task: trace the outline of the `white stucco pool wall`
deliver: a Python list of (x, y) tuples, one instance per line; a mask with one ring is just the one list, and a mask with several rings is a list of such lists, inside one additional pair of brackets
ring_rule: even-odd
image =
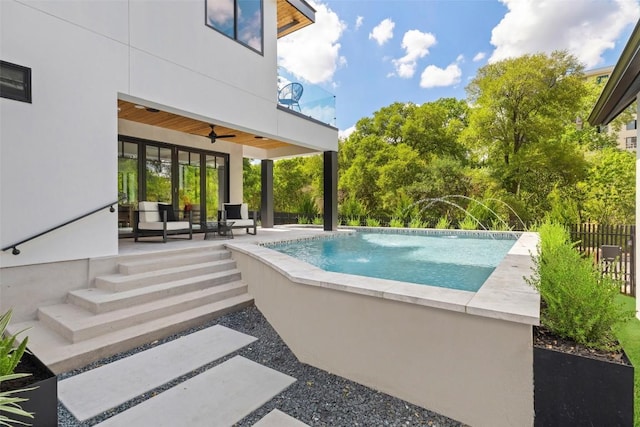
[(341, 376), (474, 426), (532, 426), (534, 420), (532, 326), (539, 323), (539, 295), (524, 279), (532, 274), (533, 263), (531, 254), (535, 253), (538, 237), (536, 233), (523, 233), (477, 293), (329, 272), (263, 246), (230, 242), (227, 246), (232, 252), (256, 305), (300, 361)]

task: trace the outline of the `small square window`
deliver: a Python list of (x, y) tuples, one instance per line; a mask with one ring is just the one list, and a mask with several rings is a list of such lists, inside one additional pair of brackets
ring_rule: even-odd
[(31, 69), (29, 68), (3, 61), (0, 61), (0, 97), (30, 103), (32, 102), (31, 85)]

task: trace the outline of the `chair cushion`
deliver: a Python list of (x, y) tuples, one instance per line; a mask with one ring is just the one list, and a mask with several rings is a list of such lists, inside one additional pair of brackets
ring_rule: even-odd
[(224, 204), (224, 208), (226, 212), (226, 218), (230, 220), (235, 219), (240, 219), (242, 218), (241, 213), (241, 205), (239, 204)]
[[(137, 225), (139, 230), (152, 230), (163, 231), (164, 222), (147, 222), (145, 223), (141, 222)], [(189, 230), (189, 221), (175, 221), (173, 222), (167, 222), (167, 231), (184, 230)]]
[(164, 213), (166, 210), (167, 214), (167, 221), (171, 221), (172, 222), (177, 220), (175, 213), (172, 206), (168, 204), (166, 204), (158, 203), (158, 210), (160, 217), (161, 222), (164, 217)]
[(253, 219), (240, 219), (238, 220), (234, 220), (233, 228), (248, 227), (253, 227), (255, 224)]
[(160, 215), (158, 211), (158, 202), (141, 201), (138, 206), (139, 212), (139, 222), (144, 223), (157, 222), (161, 222)]

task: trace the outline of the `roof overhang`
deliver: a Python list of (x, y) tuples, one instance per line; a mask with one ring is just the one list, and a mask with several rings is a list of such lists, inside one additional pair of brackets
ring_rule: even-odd
[(635, 101), (640, 91), (640, 20), (633, 31), (630, 38), (591, 113), (588, 120), (591, 125), (606, 125), (616, 117)]
[(278, 0), (277, 5), (277, 37), (280, 38), (314, 23), (315, 21), (315, 10), (304, 0)]

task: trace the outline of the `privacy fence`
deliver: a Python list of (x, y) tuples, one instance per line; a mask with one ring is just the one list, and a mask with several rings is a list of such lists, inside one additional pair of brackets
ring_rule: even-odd
[(610, 274), (615, 278), (622, 281), (621, 292), (628, 295), (635, 296), (636, 281), (635, 260), (636, 254), (635, 229), (635, 225), (612, 225), (590, 224), (576, 224), (570, 227), (572, 241), (578, 242), (576, 248), (586, 256), (593, 257), (594, 261), (602, 266), (603, 274)]

